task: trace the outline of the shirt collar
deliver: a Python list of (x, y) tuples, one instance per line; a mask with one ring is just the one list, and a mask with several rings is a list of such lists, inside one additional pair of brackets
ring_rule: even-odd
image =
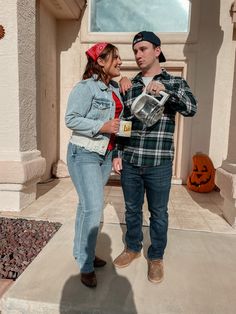
[[(154, 76), (154, 77), (152, 78), (157, 79), (158, 77), (167, 78), (168, 75), (169, 77), (169, 75), (165, 69), (163, 68), (162, 67), (162, 71), (161, 73)], [(135, 77), (134, 76), (133, 82), (141, 82), (143, 85), (142, 74), (140, 71)]]

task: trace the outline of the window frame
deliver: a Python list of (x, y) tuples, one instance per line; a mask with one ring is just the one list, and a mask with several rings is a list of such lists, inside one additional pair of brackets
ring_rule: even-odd
[[(88, 0), (88, 7), (85, 11), (83, 20), (84, 24), (81, 30), (81, 43), (91, 43), (101, 41), (106, 41), (114, 43), (130, 44), (134, 36), (138, 32), (90, 32), (91, 3), (92, 1)], [(158, 32), (158, 34), (162, 40), (162, 44), (177, 43), (193, 43), (197, 42), (198, 34), (199, 13), (200, 9), (200, 0), (190, 0), (190, 9), (189, 28), (189, 32)]]

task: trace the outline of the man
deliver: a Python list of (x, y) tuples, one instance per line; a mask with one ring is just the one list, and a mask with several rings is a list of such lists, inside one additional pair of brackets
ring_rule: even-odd
[[(197, 107), (196, 100), (191, 91), (187, 83), (183, 78), (170, 75), (165, 70), (161, 68), (160, 63), (166, 61), (161, 49), (161, 40), (152, 32), (143, 31), (135, 35), (133, 42), (133, 50), (136, 62), (141, 71), (132, 81), (132, 87), (125, 92), (123, 99), (125, 107), (124, 114), (124, 118), (132, 117), (131, 111), (131, 106), (133, 102), (143, 91), (146, 85), (146, 91), (157, 97), (160, 91), (164, 91), (169, 94), (169, 98), (165, 104), (165, 108), (160, 120), (151, 127), (147, 127), (135, 117), (132, 118), (132, 134), (130, 138), (123, 140), (123, 143), (117, 144), (117, 150), (114, 151), (113, 167), (116, 172), (120, 174), (126, 209), (125, 217), (127, 229), (125, 237), (125, 241), (126, 245), (124, 250), (114, 261), (114, 265), (121, 268), (127, 266), (135, 259), (139, 257), (142, 247), (143, 236), (142, 229), (142, 208), (144, 201), (144, 194), (146, 194), (150, 216), (150, 236), (151, 244), (148, 249), (148, 280), (154, 283), (158, 283), (162, 281), (164, 276), (163, 263), (164, 252), (167, 242), (168, 218), (168, 207), (169, 193), (171, 185), (172, 171), (172, 163), (174, 155), (173, 138), (175, 126), (175, 116), (177, 111), (185, 117), (191, 117), (196, 113)], [(126, 81), (122, 88), (124, 92), (127, 86)]]

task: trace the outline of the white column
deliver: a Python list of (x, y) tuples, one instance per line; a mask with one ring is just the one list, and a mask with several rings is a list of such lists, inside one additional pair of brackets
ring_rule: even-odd
[(236, 53), (235, 55), (234, 80), (234, 87), (233, 91), (231, 108), (230, 119), (229, 135), (228, 144), (228, 151), (226, 160), (224, 160), (220, 168), (216, 169), (216, 184), (220, 189), (220, 193), (224, 199), (223, 210), (223, 214), (226, 220), (236, 229), (236, 122), (235, 124), (236, 118), (236, 85), (235, 87), (236, 81)]
[(36, 125), (36, 84), (35, 61), (35, 44), (36, 40), (35, 29), (36, 8), (34, 0), (12, 0), (10, 1), (0, 0), (0, 20), (5, 29), (5, 36), (0, 41), (0, 118), (0, 210), (11, 210), (18, 211), (30, 204), (36, 198), (36, 185), (45, 170), (45, 160), (41, 157), (41, 153), (37, 150)]

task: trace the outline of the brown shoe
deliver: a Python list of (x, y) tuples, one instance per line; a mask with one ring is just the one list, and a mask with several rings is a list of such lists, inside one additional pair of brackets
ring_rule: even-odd
[(104, 267), (106, 265), (106, 261), (101, 259), (102, 258), (97, 257), (96, 255), (93, 263), (95, 268), (96, 267)]
[(81, 281), (84, 285), (88, 287), (93, 288), (97, 286), (97, 281), (95, 272), (93, 271), (94, 272), (85, 273), (81, 273)]
[(154, 260), (148, 260), (148, 280), (152, 282), (153, 283), (159, 283), (163, 280), (164, 276), (163, 260), (161, 259), (158, 259)]
[(119, 268), (123, 268), (128, 266), (133, 260), (141, 256), (141, 253), (139, 252), (134, 252), (127, 249), (124, 249), (124, 250), (113, 262), (114, 265)]

